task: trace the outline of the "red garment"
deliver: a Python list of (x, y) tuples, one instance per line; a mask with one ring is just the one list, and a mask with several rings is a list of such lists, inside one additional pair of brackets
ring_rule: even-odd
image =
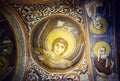
[(107, 75), (110, 75), (112, 72), (111, 68), (110, 70), (111, 62), (109, 60), (108, 67), (105, 67), (106, 63), (105, 65), (106, 61), (106, 59), (102, 60), (104, 59), (99, 59), (99, 62), (98, 59), (95, 59), (94, 63), (96, 68), (98, 71)]

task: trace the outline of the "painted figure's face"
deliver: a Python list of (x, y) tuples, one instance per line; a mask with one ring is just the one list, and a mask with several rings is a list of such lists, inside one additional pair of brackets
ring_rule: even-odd
[(103, 27), (102, 20), (101, 18), (97, 17), (94, 22), (94, 27), (99, 30)]
[(66, 40), (62, 38), (58, 38), (54, 40), (52, 46), (52, 51), (53, 51), (55, 55), (62, 55), (65, 51), (66, 53), (67, 47), (68, 49), (68, 44)]
[(54, 52), (57, 56), (58, 55), (62, 54), (65, 50), (65, 45), (63, 43), (57, 42), (54, 47)]
[(102, 59), (106, 59), (107, 58), (106, 49), (104, 47), (100, 47), (98, 50), (99, 55), (100, 53), (100, 58)]
[(100, 21), (96, 21), (95, 24), (94, 24), (96, 29), (100, 30), (102, 27), (102, 23)]

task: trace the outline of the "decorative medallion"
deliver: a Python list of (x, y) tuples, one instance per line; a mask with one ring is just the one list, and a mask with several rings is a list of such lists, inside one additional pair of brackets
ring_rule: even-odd
[(97, 17), (95, 21), (94, 22), (92, 21), (90, 25), (90, 28), (93, 33), (97, 34), (101, 34), (105, 33), (108, 27), (108, 23), (106, 19), (105, 18)]
[[(22, 29), (22, 25), (20, 21), (19, 20), (15, 20), (17, 19), (16, 15), (15, 14), (11, 13), (10, 8), (9, 9), (6, 5), (2, 4), (0, 6), (0, 81), (20, 81), (22, 80), (22, 76), (20, 75), (23, 75), (26, 62), (26, 47), (25, 42), (26, 38), (24, 38), (25, 34), (24, 33)], [(12, 16), (14, 15), (14, 17)], [(22, 35), (24, 34), (24, 36)]]
[(32, 47), (31, 47), (33, 59), (35, 60), (40, 67), (48, 71), (49, 72), (55, 72), (59, 73), (60, 72), (64, 72), (64, 70), (68, 70), (74, 68), (75, 64), (76, 66), (78, 62), (79, 62), (83, 52), (84, 46), (84, 38), (83, 30), (80, 24), (78, 24), (75, 20), (70, 17), (63, 15), (55, 15), (48, 17), (42, 20), (38, 23), (33, 31), (33, 32), (31, 40)]
[(14, 68), (16, 63), (15, 59), (16, 61), (16, 57), (17, 55), (15, 46), (16, 46), (14, 34), (13, 33), (11, 27), (5, 18), (0, 14), (0, 78), (1, 76), (0, 80), (4, 80), (2, 81), (6, 80), (10, 79), (9, 80), (13, 77), (9, 77), (8, 79), (5, 77), (9, 76), (9, 75), (14, 73), (15, 69)]

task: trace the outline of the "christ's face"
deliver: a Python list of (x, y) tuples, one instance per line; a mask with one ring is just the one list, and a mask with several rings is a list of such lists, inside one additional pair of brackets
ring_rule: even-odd
[(55, 54), (55, 55), (59, 55), (63, 53), (65, 50), (65, 45), (63, 43), (57, 42), (54, 47), (54, 50), (53, 50)]

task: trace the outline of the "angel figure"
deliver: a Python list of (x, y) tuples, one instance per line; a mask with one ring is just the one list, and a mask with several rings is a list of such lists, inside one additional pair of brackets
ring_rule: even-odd
[(37, 47), (35, 48), (35, 52), (37, 52), (43, 55), (39, 56), (38, 55), (38, 59), (43, 62), (43, 63), (51, 68), (56, 69), (64, 69), (72, 65), (72, 61), (68, 60), (64, 57), (62, 57), (64, 53), (65, 53), (68, 48), (68, 44), (66, 40), (62, 38), (57, 38), (53, 41), (52, 46), (52, 50), (51, 51), (42, 49), (43, 48)]

